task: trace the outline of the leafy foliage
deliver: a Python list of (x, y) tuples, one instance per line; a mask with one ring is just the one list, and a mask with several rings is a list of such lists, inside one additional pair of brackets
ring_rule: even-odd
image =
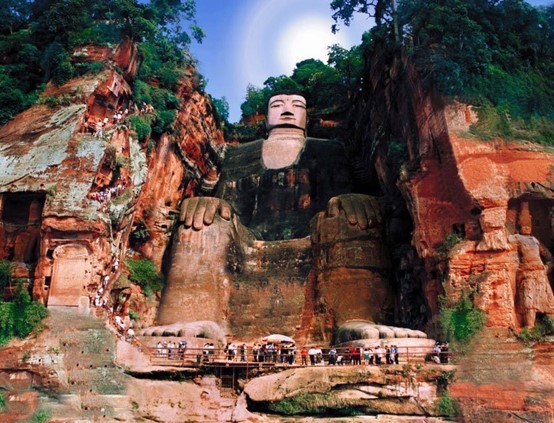
[(148, 122), (141, 116), (134, 115), (129, 118), (130, 123), (132, 128), (136, 133), (139, 141), (141, 142), (147, 139), (150, 135), (152, 131), (152, 128)]
[(394, 0), (332, 0), (331, 5), (335, 22), (333, 29), (338, 30), (337, 23), (349, 25), (356, 13), (362, 13), (375, 18), (377, 25), (369, 33), (372, 40), (384, 40), (393, 51), (400, 41), (412, 56), (425, 80), (432, 80), (441, 92), (485, 109), (489, 120), (483, 123), (480, 128), (474, 128), (474, 134), (486, 138), (501, 136), (511, 139), (524, 139), (551, 145), (554, 139), (554, 132), (551, 124), (554, 120), (554, 83), (551, 76), (554, 71), (554, 5), (534, 7), (522, 0), (491, 1), (487, 0), (398, 0), (398, 10), (394, 9)]
[(286, 398), (277, 402), (268, 404), (268, 408), (272, 411), (281, 414), (288, 415), (311, 414), (319, 414), (324, 413), (329, 415), (352, 416), (363, 414), (347, 399), (339, 398), (328, 391), (324, 393), (302, 393), (293, 397)]
[[(7, 122), (10, 118), (36, 101), (37, 95), (43, 88), (42, 84), (48, 80), (60, 86), (74, 76), (99, 70), (98, 65), (88, 67), (87, 64), (73, 63), (70, 56), (76, 46), (88, 44), (106, 44), (117, 43), (127, 36), (141, 45), (140, 50), (144, 59), (138, 76), (145, 81), (155, 80), (157, 86), (163, 89), (174, 89), (181, 74), (177, 69), (189, 60), (182, 51), (193, 40), (200, 42), (204, 36), (203, 30), (196, 25), (195, 16), (196, 9), (194, 0), (175, 1), (171, 0), (113, 0), (108, 2), (100, 0), (43, 0), (39, 1), (7, 0), (0, 5), (0, 108), (0, 124)], [(165, 126), (167, 114), (161, 117)], [(188, 29), (183, 28), (188, 23)]]
[(338, 22), (342, 22), (347, 26), (349, 26), (355, 13), (365, 14), (375, 19), (376, 26), (380, 26), (384, 24), (394, 22), (396, 13), (394, 0), (331, 0), (331, 8), (334, 12), (332, 17), (335, 22), (332, 27), (332, 30), (335, 34), (338, 30)]
[(168, 89), (151, 85), (141, 80), (137, 80), (134, 85), (133, 90), (135, 100), (137, 104), (151, 104), (154, 108), (155, 119), (150, 122), (143, 118), (141, 122), (135, 119), (131, 124), (139, 126), (133, 128), (140, 130), (139, 139), (142, 140), (147, 136), (148, 130), (145, 123), (149, 125), (153, 134), (158, 135), (170, 129), (175, 118), (176, 111), (179, 107), (179, 99)]
[(548, 316), (544, 316), (543, 318), (539, 320), (533, 328), (523, 328), (517, 336), (517, 339), (527, 344), (531, 344), (535, 342), (543, 341), (546, 337), (554, 335), (554, 319)]
[(125, 262), (130, 272), (129, 278), (132, 282), (137, 284), (142, 287), (143, 291), (146, 296), (150, 296), (154, 293), (162, 291), (163, 285), (163, 276), (157, 271), (153, 262), (147, 259), (133, 260), (135, 259), (127, 259)]
[(227, 121), (229, 116), (229, 104), (225, 96), (224, 96), (220, 99), (212, 99), (212, 102), (215, 108), (217, 114), (221, 121)]
[(454, 370), (447, 370), (449, 371), (444, 371), (438, 376), (436, 380), (437, 388), (438, 392), (441, 393), (447, 392), (448, 387), (450, 384), (454, 379), (456, 371)]
[(484, 325), (486, 318), (485, 313), (475, 307), (469, 296), (464, 294), (457, 303), (451, 307), (447, 307), (443, 298), (439, 318), (441, 326), (447, 338), (456, 343), (463, 344), (473, 337)]
[(129, 315), (130, 319), (136, 321), (140, 320), (140, 315), (134, 310), (133, 309), (129, 309)]
[(458, 406), (455, 400), (450, 397), (446, 391), (437, 403), (436, 406), (436, 410), (439, 415), (447, 416), (454, 419), (458, 414)]
[(0, 260), (0, 298), (1, 300), (4, 296), (5, 289), (10, 285), (12, 278), (11, 276), (12, 272), (13, 265), (10, 261), (4, 260)]
[(298, 63), (290, 76), (283, 75), (267, 78), (262, 88), (256, 87), (250, 84), (247, 86), (246, 99), (241, 106), (243, 116), (265, 115), (267, 111), (267, 104), (271, 96), (280, 92), (289, 92), (301, 94), (305, 97), (309, 106), (309, 114), (316, 115), (326, 110), (335, 110), (345, 107), (357, 88), (362, 70), (362, 47), (356, 46), (348, 50), (336, 45), (329, 47), (328, 65), (317, 59), (307, 59)]
[(455, 245), (462, 241), (463, 239), (461, 235), (456, 233), (450, 233), (448, 234), (447, 234), (444, 241), (437, 248), (438, 253), (441, 254), (446, 255), (453, 249)]
[(130, 236), (131, 240), (134, 244), (139, 244), (144, 242), (150, 239), (151, 234), (147, 226), (144, 221), (140, 219), (135, 229), (131, 232)]
[(41, 62), (41, 66), (45, 72), (45, 81), (52, 80), (54, 84), (59, 86), (62, 85), (70, 79), (73, 75), (74, 70), (68, 53), (60, 43), (54, 42), (48, 46), (43, 55)]
[(31, 423), (45, 423), (49, 421), (50, 419), (50, 414), (47, 410), (43, 409), (38, 409), (32, 416), (30, 420)]
[(0, 345), (6, 344), (12, 337), (24, 338), (40, 326), (42, 319), (47, 316), (47, 311), (44, 305), (37, 302), (32, 301), (29, 293), (21, 281), (19, 282), (17, 288), (14, 300), (10, 302), (0, 302)]

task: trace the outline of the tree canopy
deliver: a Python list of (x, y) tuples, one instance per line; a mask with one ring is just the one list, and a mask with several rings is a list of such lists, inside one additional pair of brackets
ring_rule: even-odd
[(374, 19), (376, 24), (364, 34), (362, 44), (347, 50), (337, 45), (329, 47), (328, 64), (314, 59), (308, 59), (298, 63), (292, 74), (269, 77), (261, 88), (248, 85), (245, 102), (241, 105), (242, 115), (265, 114), (268, 99), (273, 91), (291, 90), (302, 93), (307, 99), (312, 112), (347, 104), (359, 87), (364, 63), (364, 54), (369, 53), (378, 40), (384, 40), (387, 47), (397, 51), (401, 48), (411, 56), (424, 79), (433, 81), (436, 88), (444, 94), (478, 106), (480, 111), (491, 115), (481, 121), (487, 121), (495, 128), (491, 132), (506, 136), (516, 135), (505, 120), (521, 120), (526, 137), (529, 124), (539, 127), (536, 141), (552, 143), (554, 136), (554, 35), (554, 5), (546, 7), (534, 7), (522, 0), (331, 0), (330, 5), (335, 23), (332, 27), (333, 32), (340, 30), (340, 24), (349, 25), (358, 13)]
[[(195, 23), (195, 0), (109, 0), (4, 0), (0, 5), (0, 124), (4, 123), (14, 115), (34, 102), (38, 94), (43, 88), (42, 84), (50, 80), (59, 85), (78, 74), (89, 70), (86, 66), (79, 68), (69, 59), (73, 49), (79, 45), (118, 43), (126, 36), (138, 42), (144, 58), (138, 78), (157, 78), (164, 88), (172, 88), (177, 82), (177, 68), (187, 58), (183, 50), (194, 40), (200, 43), (205, 34)], [(183, 28), (183, 23), (187, 24), (188, 28)]]
[(273, 93), (280, 92), (296, 92), (305, 96), (310, 109), (319, 111), (328, 108), (339, 107), (347, 102), (360, 75), (363, 61), (360, 47), (356, 46), (348, 50), (336, 45), (329, 47), (329, 57), (327, 65), (318, 59), (306, 59), (296, 64), (295, 68), (290, 76), (283, 75), (267, 78), (262, 89), (248, 84), (245, 102), (240, 106), (244, 116), (251, 116), (257, 113), (266, 114), (268, 100)]
[(402, 45), (405, 51), (411, 54), (423, 77), (434, 81), (436, 87), (444, 94), (457, 97), (478, 105), (489, 105), (510, 115), (514, 118), (533, 119), (540, 116), (554, 121), (554, 83), (551, 77), (554, 73), (554, 4), (547, 7), (534, 7), (522, 0), (331, 0), (331, 7), (335, 24), (332, 29), (336, 31), (340, 24), (349, 25), (358, 13), (375, 18), (376, 26), (370, 30), (371, 38), (385, 39), (392, 48)]

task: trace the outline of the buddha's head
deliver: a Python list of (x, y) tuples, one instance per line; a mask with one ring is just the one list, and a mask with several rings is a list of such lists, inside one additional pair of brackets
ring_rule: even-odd
[(271, 97), (268, 103), (267, 126), (268, 131), (280, 127), (300, 129), (305, 132), (307, 120), (306, 101), (303, 96), (296, 94), (278, 94)]

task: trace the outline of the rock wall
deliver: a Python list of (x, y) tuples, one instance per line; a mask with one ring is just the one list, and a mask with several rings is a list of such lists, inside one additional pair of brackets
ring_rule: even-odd
[[(144, 165), (144, 157), (135, 141), (130, 138), (127, 127), (114, 127), (110, 138), (93, 137), (85, 128), (85, 116), (93, 117), (87, 107), (88, 98), (100, 98), (99, 91), (127, 101), (130, 88), (124, 80), (108, 68), (101, 78), (74, 80), (58, 88), (50, 86), (44, 95), (52, 98), (67, 98), (70, 104), (36, 105), (16, 117), (0, 129), (1, 150), (2, 208), (0, 249), (3, 258), (16, 263), (16, 275), (32, 283), (34, 297), (44, 302), (52, 298), (51, 304), (77, 307), (85, 311), (89, 308), (89, 300), (106, 277), (114, 279), (117, 275), (116, 261), (121, 260), (133, 217), (129, 213), (143, 182), (143, 176), (133, 171)], [(129, 164), (128, 170), (117, 169), (117, 160), (126, 160)], [(109, 202), (100, 199), (100, 195), (118, 191)], [(120, 86), (117, 97), (111, 90), (115, 85)]]
[[(359, 95), (352, 117), (354, 130), (351, 146), (358, 159), (358, 172), (377, 177), (384, 198), (387, 242), (392, 248), (392, 263), (398, 294), (397, 318), (399, 322), (413, 320), (434, 334), (434, 318), (439, 310), (439, 296), (445, 296), (447, 306), (452, 306), (463, 296), (470, 296), (476, 306), (486, 313), (486, 326), (495, 334), (490, 336), (484, 331), (468, 348), (468, 353), (457, 358), (461, 371), (460, 382), (452, 385), (451, 394), (460, 401), (462, 418), (472, 421), (511, 421), (515, 416), (536, 421), (549, 421), (549, 389), (544, 389), (552, 379), (552, 371), (547, 363), (552, 359), (549, 354), (529, 364), (522, 345), (514, 341), (513, 334), (523, 327), (531, 327), (545, 315), (554, 316), (551, 267), (553, 242), (552, 215), (553, 154), (550, 149), (523, 141), (485, 140), (477, 139), (470, 130), (479, 117), (470, 106), (454, 102), (447, 103), (420, 80), (418, 73), (403, 52), (393, 52), (381, 46), (367, 58), (363, 92)], [(531, 372), (536, 378), (534, 384), (528, 379)], [(527, 369), (525, 375), (517, 372), (522, 368)]]
[[(116, 298), (110, 298), (109, 291), (121, 277), (123, 261), (130, 245), (136, 251), (134, 256), (150, 258), (161, 268), (166, 245), (170, 236), (175, 213), (183, 196), (191, 196), (214, 185), (217, 180), (216, 164), (221, 153), (223, 137), (215, 120), (210, 99), (198, 91), (196, 69), (188, 68), (176, 94), (182, 103), (171, 134), (165, 134), (158, 140), (149, 140), (139, 143), (129, 123), (130, 115), (140, 114), (146, 119), (155, 120), (155, 110), (144, 111), (133, 103), (131, 83), (141, 61), (134, 43), (126, 39), (116, 48), (85, 46), (73, 53), (72, 61), (103, 62), (105, 68), (97, 75), (86, 74), (59, 87), (49, 84), (38, 104), (18, 115), (0, 129), (0, 258), (12, 261), (15, 265), (14, 275), (31, 283), (34, 297), (50, 306), (74, 307), (86, 313), (107, 301), (109, 306), (117, 305)], [(138, 239), (130, 234), (143, 230), (149, 236)]]
[(176, 93), (181, 106), (173, 125), (174, 129), (173, 134), (164, 134), (156, 143), (148, 159), (148, 172), (146, 182), (137, 205), (137, 212), (134, 227), (145, 226), (149, 232), (149, 238), (144, 241), (131, 245), (143, 255), (151, 259), (161, 268), (166, 249), (181, 202), (184, 197), (191, 197), (211, 190), (218, 181), (218, 164), (224, 149), (223, 134), (215, 119), (213, 106), (207, 96), (199, 92), (195, 85), (195, 68), (188, 68), (186, 72), (187, 79), (183, 81)]
[[(470, 125), (476, 123), (477, 117), (471, 107), (458, 103), (446, 104), (431, 88), (423, 85), (416, 70), (405, 55), (379, 48), (367, 60), (367, 79), (354, 111), (355, 126), (351, 146), (357, 152), (359, 173), (369, 168), (378, 179), (384, 196), (388, 244), (392, 245), (398, 292), (411, 292), (413, 296), (400, 299), (397, 319), (401, 322), (412, 316), (423, 324), (426, 320), (414, 315), (417, 303), (427, 308), (426, 319), (438, 313), (438, 296), (446, 293), (451, 304), (464, 293), (475, 292), (477, 305), (488, 314), (487, 325), (518, 328), (524, 325), (525, 314), (552, 314), (552, 291), (549, 273), (553, 243), (553, 233), (550, 221), (552, 202), (552, 152), (537, 145), (523, 142), (509, 142), (499, 139), (485, 141), (475, 138), (470, 131)], [(450, 236), (463, 240), (454, 250), (444, 252)], [(524, 304), (520, 294), (521, 289), (533, 297)], [(530, 247), (531, 239), (522, 240), (521, 235), (533, 237), (537, 247)], [(523, 272), (536, 282), (524, 282)]]

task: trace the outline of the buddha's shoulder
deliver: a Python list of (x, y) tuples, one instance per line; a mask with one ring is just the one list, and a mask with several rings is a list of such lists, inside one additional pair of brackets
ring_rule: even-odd
[(304, 150), (303, 157), (305, 159), (317, 158), (317, 159), (326, 161), (330, 160), (333, 161), (337, 160), (341, 161), (346, 158), (346, 149), (344, 143), (337, 139), (307, 138)]
[(249, 175), (259, 173), (261, 169), (261, 155), (263, 139), (241, 144), (229, 145), (227, 146), (223, 163), (222, 170), (223, 174), (234, 179), (239, 179)]
[(239, 144), (231, 144), (226, 147), (225, 158), (225, 162), (232, 161), (240, 160), (242, 158), (249, 158), (260, 157), (263, 143), (263, 139), (253, 141)]

